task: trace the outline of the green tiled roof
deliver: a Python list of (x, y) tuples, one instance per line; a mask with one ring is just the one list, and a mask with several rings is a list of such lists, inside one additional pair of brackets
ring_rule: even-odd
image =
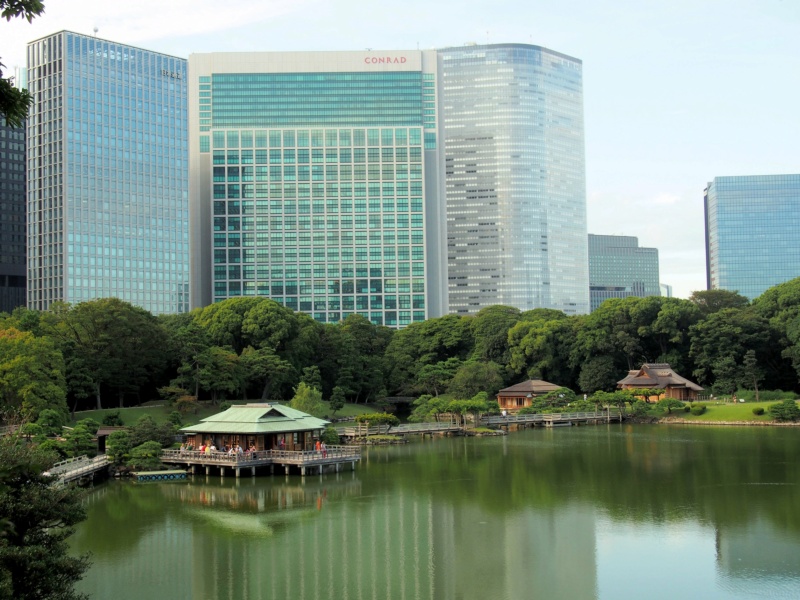
[(198, 425), (184, 427), (180, 431), (186, 433), (207, 433), (256, 434), (285, 433), (323, 429), (330, 423), (310, 415), (281, 404), (262, 404), (233, 405), (228, 410), (206, 418)]

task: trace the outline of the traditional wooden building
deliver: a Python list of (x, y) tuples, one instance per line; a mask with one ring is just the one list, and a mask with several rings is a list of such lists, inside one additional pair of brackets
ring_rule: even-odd
[(671, 398), (683, 401), (695, 401), (698, 393), (704, 389), (697, 384), (686, 379), (675, 372), (668, 363), (645, 363), (638, 369), (629, 371), (627, 377), (617, 382), (617, 388), (623, 390), (651, 389), (661, 390), (658, 395), (649, 397), (647, 401), (657, 401), (664, 398)]
[(279, 450), (294, 451), (313, 450), (314, 441), (330, 422), (312, 416), (279, 403), (251, 403), (242, 405), (233, 405), (227, 410), (204, 419), (200, 424), (185, 427), (179, 430), (187, 436), (187, 443), (192, 445), (195, 450), (202, 445), (213, 444), (217, 449), (234, 447), (239, 444), (245, 451), (253, 446), (257, 450)]
[(561, 386), (541, 380), (529, 380), (500, 390), (497, 396), (498, 403), (501, 410), (505, 410), (509, 412), (515, 412), (523, 408), (531, 405), (533, 398), (563, 388)]

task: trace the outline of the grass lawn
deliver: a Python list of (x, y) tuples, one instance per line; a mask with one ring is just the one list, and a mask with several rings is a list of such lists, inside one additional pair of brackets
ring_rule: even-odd
[[(671, 416), (678, 418), (687, 420), (712, 422), (717, 421), (737, 421), (760, 422), (769, 422), (773, 420), (768, 413), (768, 407), (777, 402), (772, 401), (768, 402), (760, 402), (728, 403), (718, 404), (711, 402), (694, 403), (695, 405), (702, 404), (706, 405), (707, 410), (703, 415), (697, 415), (673, 410), (672, 416), (664, 413), (654, 413), (654, 416)], [(759, 406), (764, 408), (765, 413), (762, 415), (756, 415), (752, 412), (754, 408)]]
[[(148, 405), (121, 409), (113, 408), (98, 410), (80, 411), (75, 413), (73, 423), (90, 417), (101, 423), (105, 415), (118, 411), (125, 426), (131, 426), (140, 418), (145, 415), (151, 415), (157, 423), (166, 422), (168, 415), (175, 409), (164, 404), (162, 405)], [(183, 426), (198, 424), (202, 419), (220, 412), (219, 404), (201, 403), (197, 412), (183, 415)], [(343, 408), (335, 413), (337, 418), (355, 416), (365, 413), (382, 412), (371, 405), (357, 404), (346, 404)], [(232, 401), (233, 404), (242, 404), (248, 402), (257, 402), (255, 399), (246, 401)], [(326, 408), (329, 403), (325, 402)]]

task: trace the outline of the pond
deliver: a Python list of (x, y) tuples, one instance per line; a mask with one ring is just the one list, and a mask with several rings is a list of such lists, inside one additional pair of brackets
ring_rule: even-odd
[(312, 476), (242, 477), (197, 476), (187, 482), (140, 483), (114, 481), (97, 486), (86, 499), (89, 516), (71, 539), (74, 552), (91, 552), (92, 566), (78, 589), (98, 599), (237, 599), (290, 598), (294, 600), (472, 599), (691, 598), (800, 598), (800, 429), (759, 427), (741, 428), (611, 424), (582, 427), (526, 430), (501, 437), (427, 439), (400, 446), (367, 448), (356, 470)]

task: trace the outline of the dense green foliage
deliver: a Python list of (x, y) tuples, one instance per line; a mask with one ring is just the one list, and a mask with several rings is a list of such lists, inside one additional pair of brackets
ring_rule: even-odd
[[(743, 389), (749, 397), (771, 399), (769, 389), (800, 390), (800, 278), (774, 287), (751, 303), (735, 292), (695, 292), (690, 300), (658, 297), (610, 299), (589, 315), (571, 316), (548, 308), (523, 312), (507, 306), (487, 307), (472, 316), (448, 315), (413, 324), (399, 331), (371, 324), (364, 316), (351, 315), (338, 324), (323, 324), (263, 297), (232, 299), (184, 314), (157, 317), (117, 299), (101, 299), (72, 306), (57, 305), (48, 314), (19, 308), (10, 315), (0, 314), (0, 403), (7, 422), (38, 422), (52, 436), (67, 422), (67, 410), (101, 405), (113, 395), (119, 405), (132, 406), (162, 396), (184, 421), (197, 412), (199, 399), (219, 402), (250, 399), (290, 401), (298, 390), (317, 390), (310, 412), (321, 415), (348, 403), (374, 403), (387, 396), (423, 396), (414, 407), (413, 419), (438, 418), (451, 400), (467, 400), (484, 391), (491, 398), (499, 389), (530, 378), (543, 379), (590, 397), (594, 406), (631, 404), (630, 399), (595, 396), (597, 391), (612, 393), (625, 374), (643, 363), (667, 362), (680, 374), (704, 386), (709, 394), (728, 395)], [(551, 398), (536, 410), (560, 408)], [(322, 399), (331, 402), (330, 409), (315, 408)], [(571, 397), (561, 404), (575, 406), (580, 397)]]
[(800, 407), (798, 407), (796, 401), (791, 399), (788, 399), (776, 404), (770, 405), (768, 410), (770, 415), (776, 420), (781, 421), (797, 421), (800, 417)]
[(77, 489), (72, 487), (55, 487), (51, 485), (51, 477), (42, 473), (55, 462), (55, 457), (40, 447), (34, 449), (13, 436), (5, 436), (0, 439), (0, 514), (4, 520), (0, 542), (0, 598), (20, 600), (60, 599), (67, 600), (84, 598), (74, 592), (73, 587), (81, 578), (88, 565), (87, 557), (71, 557), (66, 539), (72, 534), (74, 526), (86, 517)]

